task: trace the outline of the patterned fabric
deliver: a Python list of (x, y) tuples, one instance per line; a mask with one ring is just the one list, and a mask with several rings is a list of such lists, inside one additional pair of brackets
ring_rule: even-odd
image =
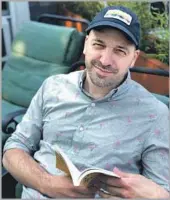
[[(3, 151), (13, 148), (19, 148), (24, 150), (31, 154), (35, 152), (34, 159), (42, 165), (49, 173), (57, 175), (63, 173), (56, 168), (56, 157), (53, 149), (57, 145), (63, 150), (77, 167), (81, 170), (91, 166), (101, 167), (112, 171), (114, 167), (120, 168), (120, 170), (131, 173), (142, 174), (148, 178), (159, 184), (169, 191), (169, 166), (169, 150), (168, 137), (169, 131), (168, 126), (169, 122), (168, 109), (163, 103), (159, 101), (149, 92), (143, 87), (131, 79), (129, 72), (125, 81), (118, 88), (114, 89), (102, 99), (95, 100), (82, 88), (85, 72), (81, 71), (71, 73), (67, 75), (58, 75), (52, 76), (46, 79), (32, 100), (30, 105), (22, 121), (17, 127), (16, 132), (8, 140)], [(22, 197), (33, 198), (43, 197), (38, 192), (30, 188), (24, 186)]]

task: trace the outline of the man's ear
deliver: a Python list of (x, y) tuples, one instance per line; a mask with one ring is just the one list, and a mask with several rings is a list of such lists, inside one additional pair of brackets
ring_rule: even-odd
[(136, 61), (139, 56), (140, 52), (140, 50), (135, 50), (134, 56), (131, 64), (130, 68), (134, 67), (134, 65)]
[(87, 45), (88, 36), (88, 34), (85, 38), (84, 46), (83, 53), (84, 54), (85, 54)]

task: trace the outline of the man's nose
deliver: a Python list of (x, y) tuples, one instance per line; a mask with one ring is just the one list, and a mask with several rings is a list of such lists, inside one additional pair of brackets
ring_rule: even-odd
[(113, 61), (113, 53), (110, 49), (106, 49), (101, 52), (100, 61), (101, 62), (103, 66), (111, 66)]

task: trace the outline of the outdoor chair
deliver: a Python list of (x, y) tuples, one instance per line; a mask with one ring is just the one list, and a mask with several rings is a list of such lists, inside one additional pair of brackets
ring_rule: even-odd
[[(7, 114), (15, 112), (17, 114), (19, 109), (21, 112), (29, 106), (31, 100), (41, 85), (44, 80), (48, 77), (55, 74), (68, 73), (71, 71), (71, 64), (78, 60), (81, 56), (84, 42), (84, 34), (78, 31), (74, 28), (67, 27), (47, 24), (38, 22), (29, 21), (29, 22), (23, 24), (13, 41), (12, 45), (11, 54), (2, 71), (2, 121), (6, 121)], [(12, 133), (14, 130), (12, 126), (5, 129), (2, 127), (3, 130), (2, 135), (2, 149), (6, 140), (10, 135), (3, 132)], [(15, 118), (14, 123), (16, 123), (21, 120), (22, 116), (19, 113), (19, 117)]]
[[(85, 34), (72, 27), (66, 27), (55, 24), (51, 24), (45, 23), (44, 18), (57, 19), (63, 20), (61, 16), (51, 16), (42, 15), (38, 20), (38, 22), (31, 21), (24, 23), (17, 33), (12, 43), (11, 54), (8, 60), (5, 64), (2, 71), (2, 129), (1, 133), (2, 139), (2, 151), (6, 141), (15, 130), (16, 126), (21, 120), (29, 105), (31, 100), (45, 79), (52, 75), (72, 72), (72, 64), (81, 58), (84, 44)], [(3, 186), (2, 197), (9, 196), (20, 198), (22, 190), (22, 185), (18, 183), (15, 190), (14, 186), (16, 181), (12, 176), (10, 177), (9, 173), (2, 167), (2, 180)], [(82, 23), (89, 24), (86, 20), (81, 19), (81, 20), (68, 17), (65, 17), (64, 20), (79, 21)], [(11, 191), (12, 193), (8, 195)]]

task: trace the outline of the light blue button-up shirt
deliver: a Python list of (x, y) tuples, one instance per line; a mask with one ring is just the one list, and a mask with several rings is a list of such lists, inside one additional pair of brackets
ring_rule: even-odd
[[(83, 89), (83, 83), (85, 72), (79, 71), (64, 75), (58, 75), (52, 76), (46, 79), (32, 100), (30, 105), (22, 121), (17, 127), (15, 132), (7, 141), (3, 151), (14, 148), (20, 148), (31, 154), (35, 151), (34, 159), (51, 174), (58, 175), (62, 172), (56, 168), (56, 156), (53, 150), (57, 144), (66, 153), (79, 170), (92, 166), (103, 168), (112, 171), (115, 166), (121, 170), (130, 173), (141, 174), (159, 184), (169, 191), (169, 148), (168, 109), (163, 103), (159, 101), (149, 92), (142, 86), (131, 79), (129, 73), (127, 78), (118, 88), (114, 89), (103, 98), (95, 100)], [(23, 186), (22, 198), (47, 198), (36, 191), (30, 188)]]

